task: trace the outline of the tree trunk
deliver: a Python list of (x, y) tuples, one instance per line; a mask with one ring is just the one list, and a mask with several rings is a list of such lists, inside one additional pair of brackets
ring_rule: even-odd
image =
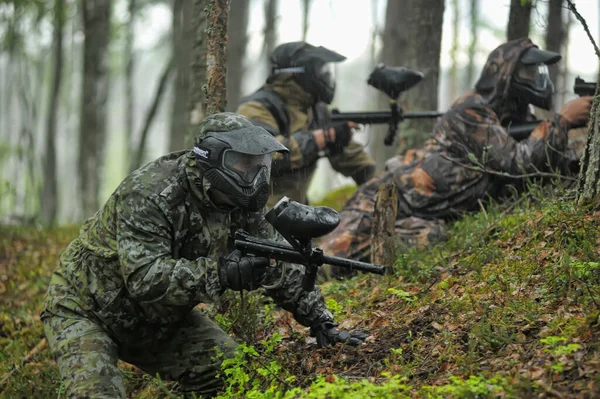
[(452, 14), (452, 42), (450, 50), (450, 57), (451, 63), (448, 75), (449, 82), (448, 95), (449, 99), (448, 103), (452, 103), (456, 97), (458, 90), (458, 75), (457, 54), (459, 46), (459, 38), (460, 16), (458, 0), (451, 0)]
[[(598, 195), (600, 192), (600, 84), (598, 84), (596, 90), (588, 125), (587, 142), (582, 158), (578, 184), (578, 203), (585, 204), (593, 203), (597, 210), (600, 206), (600, 199)], [(600, 73), (597, 81), (600, 82)]]
[[(405, 111), (437, 110), (438, 101), (438, 89), (443, 16), (444, 12), (444, 0), (389, 0), (387, 5), (381, 61), (389, 66), (403, 66), (423, 72), (425, 77), (420, 83), (401, 95), (399, 101)], [(406, 146), (419, 145), (430, 135), (435, 121), (431, 120), (415, 120), (402, 123), (399, 128), (396, 144), (390, 149), (383, 147), (383, 135), (378, 135), (372, 139), (376, 142), (372, 148), (372, 153), (377, 160), (378, 170), (382, 169), (386, 159), (393, 155), (396, 149), (400, 151)], [(380, 94), (380, 107), (389, 109), (389, 99)], [(399, 140), (408, 136), (409, 140)]]
[[(133, 153), (135, 149), (133, 145), (135, 99), (134, 88), (134, 68), (135, 64), (134, 45), (134, 20), (136, 8), (136, 0), (128, 0), (128, 19), (125, 26), (125, 41), (124, 56), (126, 64), (125, 71), (125, 109), (125, 129), (126, 145), (128, 149), (126, 152), (128, 156)], [(126, 159), (126, 162), (131, 161)]]
[(471, 40), (467, 52), (468, 62), (466, 70), (465, 83), (466, 83), (465, 87), (469, 88), (473, 87), (475, 80), (475, 66), (474, 62), (477, 49), (478, 36), (479, 20), (478, 12), (479, 8), (479, 0), (470, 0), (470, 32)]
[(396, 259), (395, 223), (398, 211), (398, 192), (395, 183), (391, 182), (380, 186), (376, 194), (372, 228), (371, 233), (371, 263), (378, 264), (385, 266), (388, 274), (393, 274), (393, 269)]
[(302, 0), (302, 14), (303, 12), (302, 19), (302, 41), (306, 41), (307, 39), (307, 35), (309, 27), (309, 20), (310, 10), (311, 0)]
[(82, 194), (82, 208), (84, 218), (90, 217), (99, 208), (99, 191), (102, 173), (102, 162), (104, 154), (104, 144), (106, 133), (108, 86), (108, 50), (111, 28), (110, 24), (111, 6), (111, 0), (81, 0), (84, 36), (83, 74), (81, 102), (79, 146), (79, 181)]
[(207, 73), (207, 59), (206, 36), (207, 22), (205, 8), (209, 0), (194, 0), (192, 16), (193, 36), (192, 51), (191, 56), (192, 60), (191, 67), (191, 78), (189, 96), (189, 107), (190, 113), (189, 117), (188, 134), (186, 140), (185, 147), (190, 149), (195, 137), (195, 128), (204, 118), (206, 114), (206, 101), (205, 88)]
[(530, 28), (530, 23), (532, 4), (533, 0), (522, 2), (522, 0), (511, 0), (509, 14), (509, 18), (507, 26), (507, 41), (528, 37)]
[[(548, 18), (546, 36), (546, 50), (562, 54), (562, 51), (566, 36), (562, 16), (563, 4), (563, 0), (550, 0), (549, 3)], [(551, 80), (554, 84), (556, 88), (558, 86), (559, 67), (565, 64), (560, 62), (548, 66)]]
[(139, 143), (136, 147), (137, 149), (130, 165), (130, 172), (140, 167), (143, 161), (145, 150), (147, 137), (151, 126), (163, 96), (169, 78), (173, 69), (174, 62), (172, 58), (166, 66), (161, 76), (152, 102), (146, 114), (143, 126), (139, 135), (140, 139)]
[(249, 0), (237, 0), (231, 9), (228, 26), (227, 73), (227, 110), (234, 111), (237, 107), (240, 101), (242, 94), (242, 84), (245, 72), (244, 61), (248, 41), (247, 30), (249, 18)]
[(278, 0), (266, 0), (264, 12), (265, 19), (263, 53), (265, 54), (267, 75), (270, 75), (270, 57), (276, 45), (277, 38)]
[[(190, 109), (191, 57), (194, 40), (195, 30), (191, 17), (196, 14), (196, 8), (201, 19), (200, 23), (202, 32), (205, 28), (204, 21), (204, 1), (201, 0), (199, 5), (194, 5), (193, 0), (175, 0), (173, 10), (173, 23), (172, 44), (174, 59), (174, 96), (171, 115), (170, 128), (169, 151), (172, 152), (186, 149), (186, 137), (190, 122)], [(199, 83), (205, 81), (205, 61), (203, 61), (202, 66), (198, 72)], [(203, 47), (204, 33), (199, 38), (199, 46)], [(202, 83), (197, 90), (202, 95), (201, 89)], [(199, 109), (203, 115), (203, 107)]]
[(229, 7), (229, 0), (208, 0), (207, 11), (206, 47), (207, 51), (206, 57), (207, 61), (206, 74), (207, 78), (206, 83), (206, 116), (211, 115), (215, 113), (224, 112), (227, 104), (227, 89), (226, 85), (227, 61), (227, 22)]
[[(556, 87), (557, 87), (554, 104), (555, 106), (555, 110), (559, 110), (564, 103), (567, 96), (567, 92), (569, 92), (573, 89), (568, 87), (574, 81), (569, 82), (569, 70), (568, 65), (569, 61), (568, 52), (565, 51), (560, 62), (560, 78)], [(570, 11), (567, 15), (564, 31), (565, 32), (564, 45), (565, 49), (569, 48), (570, 38), (569, 32), (573, 21), (573, 17)]]
[(59, 110), (59, 96), (61, 85), (63, 54), (63, 45), (62, 47), (64, 16), (64, 0), (55, 0), (54, 9), (53, 61), (54, 59), (53, 72), (53, 78), (49, 101), (47, 118), (46, 139), (44, 152), (43, 181), (43, 189), (41, 203), (41, 216), (43, 225), (53, 226), (56, 220), (58, 203), (57, 186), (56, 145), (56, 132), (57, 118)]

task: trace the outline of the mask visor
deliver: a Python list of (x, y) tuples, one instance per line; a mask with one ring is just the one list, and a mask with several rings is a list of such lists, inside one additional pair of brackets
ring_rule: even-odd
[(246, 185), (251, 184), (262, 169), (266, 167), (267, 178), (267, 182), (270, 178), (270, 176), (272, 157), (271, 153), (259, 155), (250, 155), (237, 152), (230, 150), (226, 150), (223, 156), (223, 165), (224, 169), (233, 172), (239, 179), (240, 183)]

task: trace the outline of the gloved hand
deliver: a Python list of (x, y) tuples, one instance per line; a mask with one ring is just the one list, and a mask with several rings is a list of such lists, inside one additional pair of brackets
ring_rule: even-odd
[(571, 127), (581, 127), (586, 125), (589, 119), (592, 104), (593, 96), (582, 96), (584, 97), (579, 97), (569, 102), (563, 106), (559, 114), (568, 121)]
[(235, 250), (226, 257), (220, 257), (218, 264), (218, 271), (221, 287), (231, 289), (235, 291), (241, 291), (244, 289), (250, 291), (257, 289), (261, 286), (267, 268), (270, 264), (270, 259), (262, 257), (251, 257), (243, 256), (241, 250)]
[(332, 321), (324, 321), (310, 327), (310, 335), (316, 338), (318, 347), (323, 347), (329, 345), (334, 345), (337, 343), (344, 343), (353, 346), (359, 346), (364, 342), (368, 335), (360, 331), (354, 331), (348, 332), (337, 328), (338, 324)]
[(323, 130), (325, 140), (325, 144), (331, 155), (335, 155), (340, 154), (349, 143), (352, 137), (352, 128), (357, 126), (351, 122), (337, 122), (324, 127)]

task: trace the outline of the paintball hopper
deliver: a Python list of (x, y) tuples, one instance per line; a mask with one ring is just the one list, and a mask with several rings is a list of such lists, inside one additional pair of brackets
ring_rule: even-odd
[(383, 64), (379, 64), (369, 76), (367, 83), (376, 89), (382, 91), (392, 99), (396, 99), (400, 94), (402, 92), (416, 85), (424, 78), (424, 74), (421, 72), (403, 67), (388, 67)]
[(266, 220), (289, 241), (298, 241), (301, 243), (307, 243), (313, 238), (320, 237), (327, 234), (337, 227), (340, 221), (339, 215), (334, 209), (322, 206), (316, 207), (306, 205), (290, 200), (286, 195), (277, 202), (277, 203), (265, 216)]

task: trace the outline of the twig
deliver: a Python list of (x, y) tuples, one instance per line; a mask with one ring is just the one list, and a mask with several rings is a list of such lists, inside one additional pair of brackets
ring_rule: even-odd
[(33, 356), (34, 356), (41, 350), (46, 346), (47, 342), (46, 338), (43, 338), (33, 349), (24, 356), (21, 366), (17, 365), (11, 370), (4, 375), (0, 381), (0, 389), (4, 390), (3, 389), (6, 383), (13, 375), (19, 369), (30, 361)]
[(554, 173), (544, 172), (539, 171), (539, 172), (530, 173), (518, 175), (513, 175), (508, 173), (491, 170), (483, 168), (479, 166), (473, 166), (462, 163), (455, 159), (449, 157), (442, 154), (441, 156), (445, 159), (455, 163), (458, 165), (467, 169), (504, 177), (516, 179), (526, 178), (533, 177), (555, 177), (562, 178), (573, 181), (577, 181), (578, 179), (567, 176)]
[(567, 0), (568, 5), (568, 9), (574, 14), (576, 18), (580, 21), (594, 48), (596, 54), (600, 59), (600, 50), (597, 45), (593, 37), (590, 32), (589, 28), (585, 20), (581, 15), (576, 9), (575, 5), (571, 0)]

